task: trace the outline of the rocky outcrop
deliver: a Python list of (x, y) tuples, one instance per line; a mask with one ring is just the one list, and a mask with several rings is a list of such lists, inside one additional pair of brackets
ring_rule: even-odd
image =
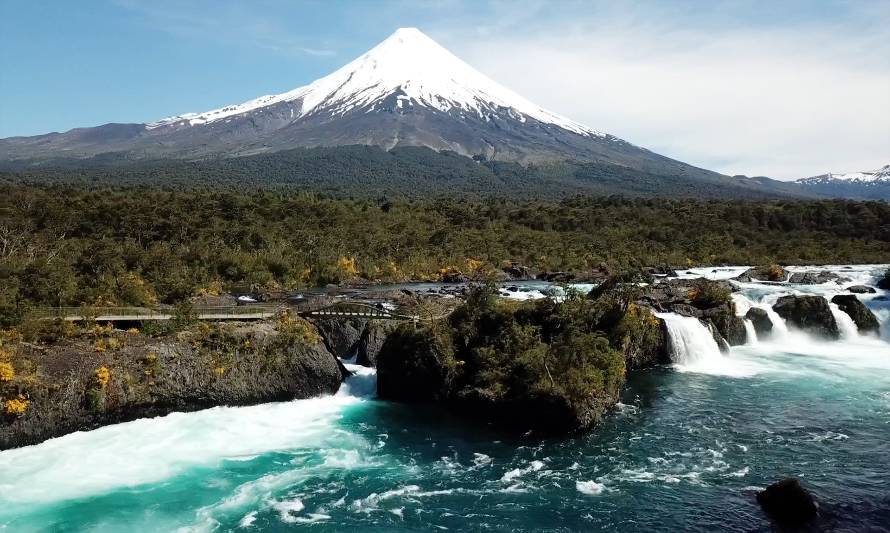
[(687, 279), (668, 279), (648, 286), (637, 300), (638, 304), (662, 312), (670, 312), (685, 316), (698, 318), (707, 324), (711, 324), (719, 337), (718, 344), (724, 343), (732, 346), (744, 344), (746, 340), (746, 333), (743, 319), (735, 315), (735, 306), (731, 299), (732, 287), (730, 283), (725, 281), (716, 281), (700, 278), (691, 280)]
[(808, 296), (793, 295), (780, 297), (773, 307), (777, 314), (786, 320), (787, 324), (797, 329), (803, 330), (828, 339), (838, 339), (840, 334), (838, 326), (826, 299), (820, 296)]
[(849, 278), (844, 278), (830, 271), (822, 271), (820, 272), (798, 272), (791, 275), (788, 282), (794, 284), (823, 284), (832, 281), (839, 283), (846, 282), (850, 282)]
[(536, 278), (536, 271), (518, 263), (511, 263), (511, 264), (502, 268), (503, 273), (505, 274), (508, 280), (513, 281), (532, 280)]
[(831, 302), (837, 304), (840, 309), (851, 317), (856, 325), (860, 333), (870, 334), (869, 333), (879, 334), (880, 326), (878, 321), (874, 314), (854, 295), (837, 295), (832, 298)]
[(329, 351), (337, 357), (347, 359), (356, 356), (358, 352), (362, 335), (368, 324), (368, 319), (346, 318), (327, 318), (312, 320), (321, 335), (323, 340)]
[(751, 320), (755, 331), (759, 339), (764, 339), (768, 337), (772, 334), (773, 324), (767, 311), (763, 309), (755, 307), (751, 307), (747, 312), (745, 316), (746, 319)]
[(777, 282), (784, 281), (787, 276), (786, 272), (781, 266), (775, 265), (771, 265), (752, 268), (733, 279), (741, 282), (764, 281)]
[(377, 394), (380, 399), (405, 402), (430, 402), (444, 400), (449, 396), (451, 383), (455, 369), (449, 347), (443, 345), (429, 329), (415, 329), (407, 325), (403, 325), (390, 334), (382, 345), (377, 358)]
[(417, 326), (402, 324), (386, 338), (377, 359), (378, 396), (382, 399), (410, 402), (435, 402), (464, 415), (513, 431), (563, 435), (592, 429), (617, 401), (626, 373), (626, 358), (630, 352), (641, 361), (654, 357), (661, 334), (661, 324), (650, 312), (611, 295), (598, 302), (597, 311), (583, 298), (577, 297), (561, 302), (546, 300), (521, 304), (505, 304), (481, 286), (469, 294), (466, 302), (445, 321)]
[(193, 411), (221, 405), (247, 405), (312, 397), (337, 392), (343, 377), (337, 363), (310, 325), (301, 321), (283, 325), (265, 323), (245, 325), (200, 325), (193, 330), (159, 338), (133, 333), (103, 329), (48, 345), (19, 343), (5, 346), (15, 373), (13, 379), (0, 382), (1, 398), (20, 401), (18, 412), (0, 412), (0, 449), (29, 445), (68, 433), (141, 418), (160, 416), (175, 411)]
[(852, 293), (857, 294), (872, 294), (876, 293), (876, 289), (872, 287), (864, 285), (854, 285), (846, 288), (846, 290)]
[(397, 326), (396, 322), (391, 321), (369, 320), (361, 335), (358, 345), (356, 355), (356, 364), (368, 367), (376, 367), (378, 356), (387, 337)]
[(803, 488), (798, 480), (788, 477), (770, 485), (764, 490), (757, 493), (756, 499), (765, 513), (778, 523), (784, 526), (802, 526), (815, 519), (818, 514), (818, 506), (812, 496)]

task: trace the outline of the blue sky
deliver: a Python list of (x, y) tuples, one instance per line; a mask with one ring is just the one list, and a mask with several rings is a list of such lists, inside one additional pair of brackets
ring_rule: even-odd
[(678, 159), (731, 174), (766, 175), (787, 179), (833, 171), (863, 170), (890, 163), (890, 3), (886, 1), (660, 1), (656, 2), (400, 0), (385, 1), (209, 0), (111, 0), (51, 1), (0, 0), (0, 137), (36, 134), (110, 122), (142, 122), (184, 112), (204, 110), (298, 87), (337, 68), (403, 26), (416, 26), (479, 70), (531, 100), (581, 122)]

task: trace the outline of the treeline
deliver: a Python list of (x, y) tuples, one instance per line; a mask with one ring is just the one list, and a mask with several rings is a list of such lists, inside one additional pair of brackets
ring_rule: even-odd
[(262, 191), (247, 193), (142, 189), (115, 190), (50, 187), (0, 186), (0, 322), (12, 324), (33, 306), (173, 304), (196, 294), (226, 289), (253, 290), (290, 289), (334, 283), (357, 277), (383, 281), (436, 279), (448, 270), (494, 270), (511, 261), (542, 270), (588, 270), (604, 262), (614, 270), (661, 265), (886, 262), (890, 256), (890, 205), (878, 202), (832, 201), (781, 201), (759, 202), (574, 197), (560, 201), (462, 200), (374, 200), (326, 199), (316, 195)]

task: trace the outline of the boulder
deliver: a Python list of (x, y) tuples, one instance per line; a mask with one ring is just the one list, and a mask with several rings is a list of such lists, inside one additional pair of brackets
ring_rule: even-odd
[(856, 325), (860, 333), (872, 333), (879, 334), (880, 326), (878, 321), (874, 314), (854, 295), (837, 295), (832, 298), (831, 302), (837, 304), (840, 309), (851, 317)]
[(801, 330), (807, 331), (828, 339), (838, 339), (840, 335), (838, 326), (826, 299), (820, 296), (809, 296), (792, 295), (780, 297), (773, 307), (777, 314), (784, 318), (789, 325)]
[(863, 285), (855, 285), (846, 288), (846, 290), (852, 293), (857, 294), (871, 294), (876, 293), (876, 289), (872, 287)]
[(362, 333), (358, 344), (357, 351), (356, 364), (368, 367), (376, 367), (378, 355), (388, 335), (394, 330), (397, 323), (389, 321), (381, 321), (373, 320), (368, 322), (365, 329)]
[(781, 266), (774, 265), (751, 268), (735, 278), (736, 281), (746, 282), (757, 281), (784, 281), (787, 275), (785, 271)]
[(787, 477), (769, 486), (764, 490), (757, 493), (756, 499), (765, 513), (778, 523), (785, 526), (801, 526), (815, 519), (818, 513), (818, 506), (812, 496), (805, 490), (797, 479)]
[(886, 290), (890, 290), (890, 269), (884, 276), (884, 277), (877, 282), (877, 287)]
[(718, 313), (713, 313), (718, 308), (713, 308), (704, 314), (709, 317), (716, 330), (727, 343), (730, 346), (744, 345), (747, 341), (747, 333), (745, 327), (744, 320), (740, 317), (736, 316), (731, 310), (722, 310)]
[(800, 272), (792, 274), (787, 282), (794, 284), (823, 284), (832, 281), (841, 282), (850, 281), (849, 278), (843, 278), (832, 272), (828, 271), (822, 271), (818, 272)]
[(773, 327), (773, 324), (767, 311), (760, 308), (753, 307), (748, 310), (745, 316), (746, 319), (751, 320), (758, 338), (764, 339), (771, 335)]
[(510, 265), (502, 268), (502, 271), (507, 275), (509, 280), (526, 280), (535, 279), (535, 276), (529, 268), (517, 263), (511, 263)]

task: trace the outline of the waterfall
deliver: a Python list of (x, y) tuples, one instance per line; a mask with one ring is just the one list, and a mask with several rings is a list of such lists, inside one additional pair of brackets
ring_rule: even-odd
[(744, 322), (746, 333), (746, 344), (758, 344), (758, 339), (757, 334), (753, 323), (751, 320), (745, 319)]
[(858, 327), (850, 316), (845, 312), (841, 310), (837, 304), (833, 303), (829, 303), (829, 306), (840, 331), (841, 338), (846, 339), (852, 339), (858, 337)]
[(758, 307), (765, 310), (772, 324), (773, 328), (771, 332), (771, 336), (773, 339), (782, 338), (788, 334), (788, 328), (785, 319), (778, 315), (769, 304), (761, 304), (756, 307)]
[(691, 317), (685, 317), (671, 313), (656, 313), (666, 324), (668, 336), (669, 351), (673, 362), (679, 365), (687, 366), (702, 363), (712, 362), (723, 358), (718, 345), (711, 333), (698, 319)]

